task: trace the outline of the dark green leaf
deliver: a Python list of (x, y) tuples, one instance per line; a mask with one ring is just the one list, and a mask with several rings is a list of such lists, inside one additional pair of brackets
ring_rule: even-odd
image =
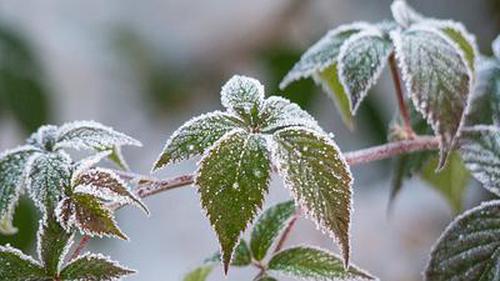
[(278, 169), (285, 179), (285, 185), (289, 187), (295, 199), (306, 213), (313, 219), (321, 230), (326, 232), (338, 241), (342, 250), (346, 265), (348, 265), (350, 253), (349, 232), (351, 217), (352, 191), (352, 177), (349, 168), (336, 144), (327, 136), (302, 128), (289, 128), (275, 132), (274, 139), (277, 145), (275, 150), (279, 165)]
[(189, 158), (202, 153), (228, 132), (240, 126), (240, 121), (235, 117), (226, 113), (216, 111), (212, 113), (202, 115), (192, 119), (176, 130), (167, 142), (159, 158), (155, 164), (153, 170), (159, 169), (171, 163)]
[(105, 236), (117, 237), (124, 240), (128, 239), (117, 226), (112, 213), (107, 207), (105, 207), (99, 198), (90, 194), (76, 192), (70, 196), (72, 197), (65, 198), (59, 202), (56, 211), (57, 217), (59, 222), (66, 230), (71, 231), (71, 227), (75, 227), (83, 233), (87, 235), (94, 236), (96, 235), (100, 237)]
[(282, 251), (273, 256), (268, 265), (269, 271), (297, 278), (301, 280), (352, 280), (374, 280), (374, 278), (367, 273), (356, 267), (351, 265), (348, 269), (345, 268), (341, 258), (327, 251), (315, 248), (307, 247), (296, 247), (288, 249)]
[(32, 162), (27, 174), (27, 187), (32, 198), (41, 210), (47, 210), (54, 209), (63, 194), (64, 188), (69, 186), (70, 181), (70, 177), (71, 160), (68, 155), (63, 152), (51, 152), (37, 155)]
[(250, 246), (254, 258), (259, 261), (265, 257), (269, 248), (270, 248), (274, 241), (283, 230), (296, 212), (295, 202), (291, 201), (281, 203), (271, 207), (264, 212), (258, 219), (254, 226), (251, 235)]
[(23, 179), (23, 173), (28, 160), (36, 151), (36, 148), (29, 146), (23, 146), (13, 150), (4, 152), (0, 156), (0, 233), (5, 234), (11, 234), (15, 233), (15, 230), (12, 226), (12, 218), (17, 201), (22, 187)]
[(222, 258), (226, 273), (234, 250), (239, 240), (241, 234), (256, 215), (257, 210), (261, 207), (268, 188), (270, 176), (270, 165), (265, 141), (260, 135), (247, 134), (242, 130), (238, 130), (224, 137), (205, 155), (200, 164), (195, 181), (199, 188), (202, 205), (218, 237), (222, 253)]
[(430, 281), (443, 281), (447, 280), (466, 281), (470, 280), (489, 281), (495, 281), (500, 280), (500, 201), (490, 201), (468, 211), (456, 218), (447, 228), (438, 240), (432, 251), (430, 260), (425, 272), (425, 280)]
[(435, 132), (441, 139), (441, 151), (438, 169), (443, 168), (449, 153), (455, 144), (457, 133), (462, 123), (462, 118), (465, 110), (473, 79), (471, 71), (461, 53), (452, 41), (440, 32), (425, 25), (417, 25), (403, 32), (391, 32), (396, 49), (396, 53), (403, 75), (403, 80), (415, 106), (433, 128)]
[(117, 280), (125, 276), (136, 273), (135, 271), (124, 267), (104, 256), (93, 254), (87, 254), (72, 261), (62, 270), (60, 275), (63, 280), (75, 280), (98, 281), (110, 281)]
[(59, 272), (65, 256), (72, 242), (73, 235), (65, 231), (59, 224), (51, 213), (46, 219), (41, 221), (41, 225), (39, 226), (37, 248), (38, 255), (48, 276), (56, 276)]
[[(235, 250), (232, 258), (231, 265), (232, 266), (242, 267), (250, 265), (252, 258), (250, 250), (245, 240), (241, 239), (238, 245)], [(220, 253), (216, 253), (211, 257), (205, 260), (205, 263), (209, 264), (210, 263), (220, 263), (221, 261), (221, 257)]]
[(338, 70), (341, 83), (350, 100), (351, 111), (355, 114), (359, 106), (371, 87), (376, 83), (393, 49), (391, 42), (377, 29), (373, 28), (374, 29), (361, 32), (348, 39), (341, 48), (338, 60)]
[(41, 265), (30, 257), (24, 254), (20, 251), (14, 248), (2, 246), (0, 246), (0, 280), (11, 281), (45, 281), (49, 280), (44, 271)]

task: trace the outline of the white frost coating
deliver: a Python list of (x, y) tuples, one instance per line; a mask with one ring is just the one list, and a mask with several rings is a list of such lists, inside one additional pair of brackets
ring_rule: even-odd
[(234, 75), (231, 79), (226, 82), (221, 91), (221, 104), (230, 111), (235, 112), (239, 109), (243, 109), (247, 114), (252, 109), (254, 105), (258, 105), (259, 110), (264, 100), (264, 86), (257, 80), (250, 77), (238, 75)]
[[(338, 70), (339, 80), (343, 87), (347, 95), (353, 116), (355, 115), (358, 108), (372, 86), (374, 86), (381, 74), (387, 62), (388, 57), (391, 54), (392, 48), (387, 48), (384, 53), (379, 59), (378, 65), (374, 65), (373, 61), (371, 65), (368, 65), (369, 69), (375, 67), (375, 70), (368, 81), (366, 81), (366, 86), (358, 93), (354, 93), (347, 80), (345, 65), (345, 58), (349, 55), (353, 55), (351, 54), (357, 50), (353, 50), (353, 45), (360, 42), (362, 40), (371, 37), (378, 39), (384, 40), (384, 34), (377, 28), (373, 26), (352, 36), (344, 42), (340, 49), (338, 57), (338, 64), (337, 68)], [(352, 101), (355, 94), (357, 98), (355, 105)]]
[(141, 147), (142, 143), (137, 140), (122, 133), (115, 131), (113, 128), (105, 126), (95, 121), (74, 121), (76, 122), (67, 123), (63, 125), (58, 129), (55, 148), (65, 148), (69, 147), (77, 149), (92, 149), (113, 146), (132, 145)]
[(391, 4), (391, 9), (393, 17), (398, 24), (405, 28), (407, 28), (414, 23), (418, 22), (424, 19), (424, 17), (407, 4), (405, 0), (396, 0)]
[(73, 171), (71, 179), (71, 186), (75, 185), (75, 180), (84, 172), (98, 163), (103, 159), (109, 156), (112, 152), (110, 151), (105, 151), (90, 156), (82, 159), (74, 164), (73, 167)]
[[(283, 178), (284, 185), (289, 189), (292, 194), (295, 201), (304, 211), (305, 216), (315, 222), (317, 228), (323, 233), (325, 233), (333, 239), (336, 244), (341, 245), (340, 249), (343, 255), (343, 256), (350, 257), (350, 245), (342, 245), (340, 239), (335, 232), (326, 225), (324, 219), (322, 219), (312, 210), (307, 207), (307, 202), (305, 202), (303, 198), (299, 199), (300, 197), (293, 188), (294, 184), (292, 179), (287, 174), (287, 169), (283, 166), (288, 165), (280, 160), (279, 151), (279, 145), (276, 140), (269, 142), (273, 163), (277, 168), (279, 173)], [(321, 134), (313, 130), (301, 127), (289, 127), (280, 131), (292, 130), (296, 129), (304, 131), (317, 137), (324, 140), (327, 144), (334, 148), (334, 150), (338, 152), (338, 159), (344, 167), (349, 167), (345, 158), (341, 151), (334, 141), (326, 134)], [(351, 198), (349, 201), (348, 211), (351, 217), (354, 211), (353, 202), (353, 189), (352, 187), (354, 179), (349, 168), (346, 169), (350, 181), (347, 188), (351, 191)], [(347, 243), (349, 243), (350, 239), (351, 220), (349, 216), (347, 230), (348, 239)], [(343, 246), (347, 246), (349, 252), (344, 252)], [(300, 156), (301, 152), (296, 150), (296, 153)], [(344, 263), (349, 264), (348, 259)]]
[[(302, 55), (300, 59), (283, 79), (278, 87), (282, 90), (293, 82), (303, 78), (311, 77), (315, 73), (320, 72), (337, 61), (338, 52), (343, 42), (336, 42), (334, 41), (339, 40), (338, 35), (348, 31), (360, 31), (371, 28), (371, 24), (364, 22), (354, 22), (354, 23), (342, 25), (330, 31), (312, 46)], [(321, 53), (328, 51), (330, 52), (322, 55), (321, 57)], [(317, 56), (319, 56), (312, 61), (314, 62), (308, 61)]]
[[(335, 277), (326, 279), (321, 276), (312, 277), (308, 277), (300, 276), (301, 280), (319, 281), (317, 280), (326, 281), (380, 281), (380, 279), (374, 276), (369, 272), (353, 264), (349, 265), (349, 270), (353, 269), (359, 272), (349, 273), (351, 276), (347, 278), (341, 277)], [(313, 246), (304, 244), (300, 244), (289, 248), (283, 249), (272, 255), (274, 256), (279, 255), (287, 251), (297, 249), (311, 250), (315, 251), (319, 251), (335, 259), (342, 260), (342, 257), (326, 249), (322, 248), (318, 246)], [(278, 275), (285, 277), (299, 277), (290, 273), (278, 270), (268, 269)], [(359, 276), (364, 275), (366, 276)]]
[[(128, 273), (117, 275), (119, 276), (108, 276), (104, 278), (106, 279), (98, 279), (101, 281), (117, 281), (121, 280), (121, 277), (125, 275), (135, 274), (137, 272), (136, 271), (127, 267), (123, 266), (116, 261), (114, 261), (108, 256), (99, 253), (97, 254), (90, 253), (86, 253), (79, 256), (67, 264), (66, 267), (71, 266), (71, 265), (81, 261), (84, 260), (87, 262), (89, 261), (96, 260), (102, 261), (116, 268), (119, 268), (124, 271), (127, 271)], [(79, 279), (70, 279), (73, 281), (86, 281), (86, 279), (81, 278)]]
[[(47, 216), (44, 214), (42, 218), (39, 221), (39, 228), (37, 232), (36, 247), (36, 254), (40, 261), (40, 264), (44, 267), (46, 266), (43, 260), (41, 251), (42, 249), (42, 239), (43, 229), (46, 225), (46, 221)], [(63, 250), (60, 257), (57, 265), (57, 269), (59, 270), (61, 269), (64, 262), (64, 258), (65, 258), (70, 249), (73, 244), (74, 237), (74, 233), (71, 233)]]
[(31, 145), (34, 145), (45, 149), (47, 144), (55, 141), (56, 134), (57, 130), (57, 126), (53, 125), (44, 125), (40, 127), (39, 127), (36, 132), (35, 132), (27, 139), (27, 143)]
[(9, 244), (8, 244), (4, 246), (0, 245), (0, 252), (3, 252), (10, 253), (18, 257), (22, 260), (30, 263), (36, 266), (42, 267), (41, 266), (41, 264), (30, 256), (29, 256), (25, 254), (21, 251), (20, 250), (10, 246)]
[(496, 57), (496, 58), (500, 60), (500, 35), (498, 36), (497, 36), (495, 40), (494, 40), (492, 44), (492, 48), (493, 52)]
[[(456, 51), (456, 53), (450, 55), (458, 55), (460, 59), (461, 64), (447, 67), (450, 71), (455, 71), (459, 68), (465, 71), (469, 79), (469, 84), (467, 96), (467, 101), (465, 102), (463, 112), (457, 128), (453, 135), (440, 134), (441, 127), (440, 122), (436, 117), (436, 112), (432, 112), (429, 108), (428, 98), (419, 96), (418, 94), (413, 92), (413, 82), (414, 78), (412, 73), (410, 73), (409, 66), (407, 63), (408, 59), (403, 49), (402, 32), (401, 30), (393, 31), (390, 34), (395, 48), (395, 52), (398, 63), (407, 92), (410, 96), (415, 107), (420, 114), (425, 117), (428, 123), (436, 134), (440, 136), (440, 146), (442, 152), (453, 147), (454, 146), (465, 119), (465, 112), (467, 111), (468, 101), (470, 98), (473, 77), (463, 53), (458, 50), (455, 43), (441, 31), (424, 23), (415, 25), (405, 32), (420, 31), (435, 35), (444, 41)], [(444, 166), (446, 158), (445, 154), (441, 153), (438, 169)], [(448, 88), (450, 82), (446, 81)]]
[(265, 133), (280, 128), (292, 126), (304, 126), (315, 130), (319, 132), (323, 132), (323, 129), (318, 124), (318, 123), (314, 117), (294, 103), (285, 98), (277, 96), (271, 96), (265, 100), (261, 115), (268, 116), (263, 122), (263, 126), (259, 129)]

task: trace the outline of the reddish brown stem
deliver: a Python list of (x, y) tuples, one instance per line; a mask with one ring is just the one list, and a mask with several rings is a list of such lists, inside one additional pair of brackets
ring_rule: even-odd
[(276, 246), (274, 250), (274, 253), (279, 252), (283, 247), (290, 234), (300, 215), (300, 211), (297, 211), (289, 222), (287, 226), (279, 239)]
[(394, 52), (389, 57), (389, 63), (392, 76), (393, 84), (394, 82), (395, 91), (398, 102), (399, 109), (403, 123), (404, 129), (407, 137), (410, 139), (414, 138), (416, 135), (412, 128), (410, 115), (404, 99), (403, 90), (401, 83), (401, 80)]
[[(431, 136), (420, 136), (413, 139), (400, 141), (372, 147), (351, 152), (345, 154), (346, 162), (351, 166), (372, 162), (393, 157), (402, 154), (425, 150), (436, 150), (439, 146), (439, 138)], [(116, 171), (119, 176), (126, 180), (137, 181), (139, 186), (135, 191), (138, 196), (142, 198), (148, 197), (159, 193), (184, 186), (191, 185), (194, 181), (194, 174), (183, 175), (167, 179), (161, 180), (137, 174), (126, 172)], [(296, 215), (292, 220), (278, 242), (275, 251), (280, 251), (287, 238), (296, 221), (298, 216)], [(89, 242), (90, 236), (83, 236), (70, 259), (78, 257), (81, 252)], [(116, 209), (121, 206), (112, 206), (111, 209)]]

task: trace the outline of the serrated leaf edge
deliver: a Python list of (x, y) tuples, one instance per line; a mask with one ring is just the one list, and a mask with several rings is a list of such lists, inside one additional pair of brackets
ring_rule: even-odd
[[(136, 274), (137, 272), (136, 270), (126, 267), (122, 265), (116, 261), (113, 260), (108, 256), (98, 253), (96, 254), (87, 252), (73, 259), (67, 264), (66, 264), (64, 268), (68, 267), (69, 266), (75, 262), (82, 259), (88, 258), (93, 259), (91, 258), (103, 260), (106, 262), (110, 263), (112, 266), (117, 267), (125, 271), (129, 271), (131, 273), (124, 274), (123, 276), (127, 275)], [(104, 281), (116, 281), (121, 280), (122, 276), (118, 277), (111, 277), (111, 279), (107, 279)]]

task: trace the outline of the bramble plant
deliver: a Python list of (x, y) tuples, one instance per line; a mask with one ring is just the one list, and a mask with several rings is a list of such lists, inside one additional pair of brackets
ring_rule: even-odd
[[(60, 126), (43, 126), (29, 138), (24, 145), (0, 155), (0, 234), (16, 233), (12, 220), (18, 197), (25, 191), (34, 202), (41, 214), (37, 239), (37, 258), (31, 257), (10, 246), (0, 246), (0, 280), (60, 281), (65, 280), (117, 280), (135, 272), (100, 254), (81, 254), (90, 238), (106, 236), (127, 240), (127, 236), (120, 230), (114, 218), (114, 211), (125, 205), (133, 205), (150, 214), (142, 198), (183, 186), (194, 184), (197, 188), (203, 209), (218, 238), (221, 250), (185, 276), (185, 281), (204, 281), (218, 264), (222, 264), (225, 275), (231, 267), (253, 267), (258, 270), (253, 280), (271, 281), (282, 275), (302, 280), (378, 280), (369, 273), (351, 264), (350, 228), (352, 212), (353, 180), (351, 166), (398, 156), (391, 199), (395, 199), (406, 178), (418, 174), (442, 194), (455, 212), (462, 212), (462, 199), (470, 174), (495, 196), (500, 195), (500, 36), (492, 43), (494, 57), (479, 56), (473, 36), (458, 22), (427, 18), (417, 13), (403, 1), (395, 0), (391, 7), (394, 20), (373, 24), (362, 22), (344, 25), (330, 31), (304, 54), (282, 81), (281, 88), (301, 78), (312, 77), (328, 92), (347, 126), (352, 127), (355, 113), (387, 63), (392, 74), (400, 115), (392, 124), (387, 144), (345, 153), (334, 142), (333, 135), (325, 132), (311, 115), (292, 102), (276, 96), (265, 97), (264, 88), (256, 79), (235, 75), (221, 89), (221, 102), (224, 110), (201, 115), (187, 122), (171, 135), (153, 167), (154, 171), (198, 155), (202, 157), (195, 173), (162, 180), (129, 172), (120, 150), (124, 145), (141, 146), (139, 141), (93, 121), (71, 123)], [(433, 246), (423, 280), (500, 280), (500, 200), (491, 200), (458, 215)], [(283, 247), (299, 216), (308, 217), (339, 246), (340, 255), (309, 245)], [(273, 172), (279, 174), (294, 199), (270, 207), (260, 214)], [(85, 149), (91, 156), (78, 160), (72, 160), (68, 149)], [(104, 158), (116, 162), (117, 170), (94, 167)], [(84, 235), (69, 255), (76, 232)], [(242, 236), (253, 222), (248, 239)]]

